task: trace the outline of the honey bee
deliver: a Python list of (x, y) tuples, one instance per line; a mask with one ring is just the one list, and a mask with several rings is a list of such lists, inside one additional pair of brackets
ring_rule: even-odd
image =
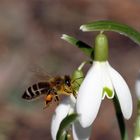
[(72, 87), (72, 82), (70, 76), (66, 75), (62, 77), (58, 76), (53, 78), (50, 78), (48, 81), (44, 82), (39, 82), (34, 84), (27, 89), (22, 96), (23, 99), (27, 100), (31, 100), (36, 98), (42, 95), (44, 95), (45, 98), (44, 98), (46, 107), (48, 107), (51, 102), (54, 101), (58, 103), (59, 103), (59, 95), (65, 95), (70, 96), (72, 93), (75, 97), (75, 92), (73, 88)]

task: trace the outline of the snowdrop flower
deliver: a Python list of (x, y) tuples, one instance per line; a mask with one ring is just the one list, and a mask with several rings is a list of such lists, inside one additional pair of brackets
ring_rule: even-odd
[(80, 123), (83, 128), (89, 127), (92, 124), (96, 117), (98, 113), (101, 103), (102, 99), (106, 98), (105, 97), (105, 96), (109, 98), (109, 99), (113, 98), (115, 93), (117, 95), (123, 115), (126, 119), (130, 119), (132, 112), (132, 100), (130, 91), (125, 81), (119, 73), (114, 69), (111, 66), (107, 60), (108, 58), (108, 41), (105, 35), (103, 34), (99, 34), (96, 38), (95, 43), (94, 57), (95, 56), (93, 63), (86, 76), (79, 89), (76, 105), (76, 108), (77, 112), (80, 116)]
[(51, 132), (52, 138), (54, 140), (56, 140), (56, 137), (60, 124), (65, 117), (69, 114), (73, 113), (74, 111), (75, 101), (76, 103), (75, 97), (74, 99), (73, 95), (70, 96), (66, 98), (60, 103), (56, 109), (54, 114), (52, 118), (51, 128)]
[[(69, 114), (73, 113), (75, 111), (75, 107), (76, 99), (72, 96), (65, 98), (59, 105), (56, 109), (54, 114), (52, 118), (51, 128), (51, 132), (52, 138), (54, 140), (56, 140), (56, 137), (60, 124), (65, 117)], [(78, 120), (72, 125), (72, 129), (73, 139), (76, 140), (87, 140), (89, 139), (92, 128), (92, 126), (86, 127), (88, 128), (83, 128), (81, 125)]]

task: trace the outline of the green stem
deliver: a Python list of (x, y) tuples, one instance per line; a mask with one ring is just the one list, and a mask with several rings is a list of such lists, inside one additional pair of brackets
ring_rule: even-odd
[(134, 133), (134, 140), (136, 140), (140, 139), (140, 101), (139, 99), (137, 105), (137, 109), (138, 113), (137, 111), (137, 116), (135, 124)]
[(81, 71), (85, 65), (85, 64), (89, 64), (87, 63), (92, 64), (92, 61), (83, 61), (78, 68), (79, 71)]
[(137, 107), (138, 115), (140, 115), (140, 100), (138, 100)]
[(119, 127), (121, 136), (121, 140), (128, 140), (128, 136), (127, 131), (125, 125), (125, 123), (122, 112), (121, 111), (120, 105), (117, 97), (115, 93), (115, 95), (113, 99), (114, 107), (115, 107), (116, 115)]

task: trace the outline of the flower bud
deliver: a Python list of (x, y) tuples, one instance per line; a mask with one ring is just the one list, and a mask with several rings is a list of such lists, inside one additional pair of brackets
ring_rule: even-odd
[(84, 74), (83, 74), (82, 70), (77, 69), (77, 70), (74, 71), (71, 77), (72, 81), (72, 85), (74, 89), (74, 90), (78, 91), (79, 88), (84, 78)]

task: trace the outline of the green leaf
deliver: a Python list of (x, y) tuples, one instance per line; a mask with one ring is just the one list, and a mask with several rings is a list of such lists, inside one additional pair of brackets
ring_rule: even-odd
[(94, 52), (93, 54), (94, 50), (91, 46), (90, 46), (84, 42), (77, 39), (71, 36), (64, 34), (63, 34), (61, 38), (62, 39), (66, 41), (71, 44), (76, 46), (83, 51), (86, 55), (91, 57), (92, 59), (93, 57)]
[(66, 140), (67, 138), (67, 130), (73, 122), (77, 119), (78, 115), (75, 113), (70, 115), (69, 115), (64, 118), (61, 123), (59, 127), (59, 129), (57, 133), (56, 139), (59, 140)]
[(131, 27), (127, 25), (112, 21), (97, 21), (93, 22), (86, 24), (83, 25), (79, 28), (83, 31), (112, 31), (117, 32), (128, 37), (134, 41), (136, 43), (140, 45), (140, 33)]

